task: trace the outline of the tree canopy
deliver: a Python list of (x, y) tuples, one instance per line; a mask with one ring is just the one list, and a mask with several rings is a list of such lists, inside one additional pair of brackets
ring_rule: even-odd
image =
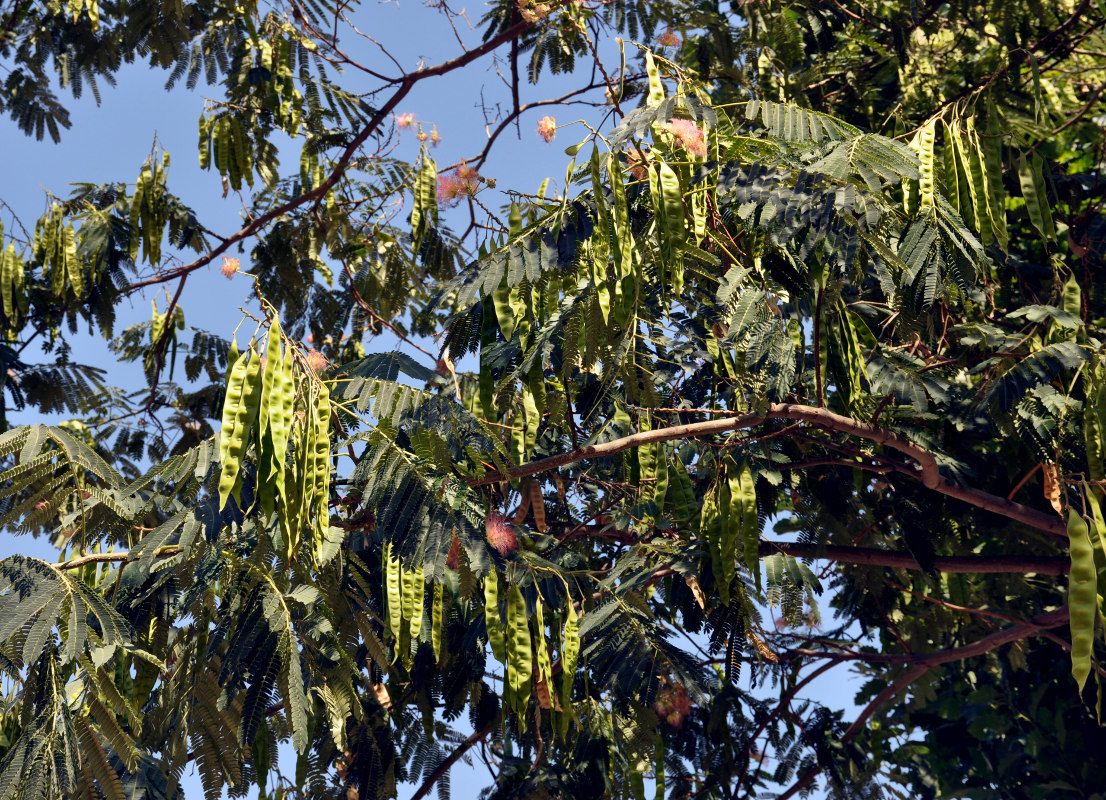
[[(1106, 293), (1105, 136), (1106, 5), (1097, 0), (489, 1), (473, 35), (447, 1), (408, 13), (445, 16), (457, 30), (455, 51), (408, 65), (371, 35), (373, 8), (325, 0), (0, 2), (1, 111), (27, 136), (76, 137), (65, 104), (141, 62), (165, 71), (166, 89), (197, 108), (199, 160), (214, 196), (242, 196), (241, 227), (222, 231), (174, 193), (169, 153), (136, 154), (137, 181), (76, 185), (33, 222), (6, 211), (1, 243), (0, 525), (8, 532), (49, 538), (60, 551), (56, 564), (20, 555), (0, 560), (0, 798), (177, 799), (182, 771), (195, 762), (207, 797), (326, 798), (448, 797), (451, 766), (478, 758), (492, 798), (788, 798), (823, 788), (833, 797), (1099, 797), (1106, 563)], [(468, 71), (493, 95), (486, 147), (451, 165), (435, 161), (437, 138), (403, 104), (422, 82)], [(189, 277), (214, 265), (252, 280), (260, 313), (213, 331), (186, 327), (180, 299)], [(496, 144), (519, 129), (549, 158), (538, 137), (570, 146), (549, 165), (563, 181), (523, 187), (485, 170)], [(864, 675), (856, 718), (801, 696), (832, 668)], [(171, 300), (146, 322), (119, 327), (119, 302), (164, 288)], [(73, 342), (101, 334), (116, 361), (76, 363)], [(114, 385), (121, 363), (141, 364), (144, 385)], [(59, 414), (58, 425), (14, 425), (29, 414)], [(400, 134), (421, 142), (413, 163), (395, 145)]]

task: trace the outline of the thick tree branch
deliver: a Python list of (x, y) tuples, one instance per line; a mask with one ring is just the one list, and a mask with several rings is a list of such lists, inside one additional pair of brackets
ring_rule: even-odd
[(477, 486), (546, 472), (571, 463), (608, 456), (642, 445), (722, 434), (753, 427), (769, 419), (788, 419), (801, 421), (822, 429), (839, 432), (891, 448), (913, 459), (917, 465), (916, 469), (903, 471), (921, 481), (927, 488), (1014, 520), (1041, 531), (1062, 543), (1067, 543), (1066, 526), (1061, 518), (1023, 505), (979, 489), (957, 485), (942, 476), (935, 456), (907, 439), (893, 432), (821, 408), (789, 403), (770, 404), (763, 414), (751, 413), (731, 418), (716, 419), (641, 432), (607, 442), (589, 445), (564, 453), (511, 468), (505, 473), (490, 473), (469, 481), (469, 486)]

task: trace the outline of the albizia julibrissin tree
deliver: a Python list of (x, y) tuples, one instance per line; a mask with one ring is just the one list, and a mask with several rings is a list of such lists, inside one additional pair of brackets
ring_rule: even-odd
[[(363, 31), (370, 11), (328, 2), (0, 3), (1, 106), (25, 132), (61, 137), (69, 119), (52, 86), (92, 87), (134, 59), (223, 93), (199, 113), (199, 158), (215, 193), (241, 192), (249, 208), (238, 231), (216, 231), (173, 193), (168, 155), (150, 156), (135, 182), (79, 186), (32, 225), (9, 224), (2, 246), (3, 374), (11, 403), (73, 415), (66, 425), (11, 428), (0, 436), (0, 519), (8, 531), (54, 537), (58, 563), (17, 556), (0, 562), (0, 665), (9, 699), (0, 718), (0, 798), (178, 798), (181, 771), (195, 761), (207, 795), (352, 798), (445, 796), (452, 764), (478, 756), (494, 797), (789, 797), (821, 784), (840, 796), (1036, 796), (1097, 791), (1100, 733), (1094, 707), (1106, 549), (1102, 504), (1106, 416), (1103, 137), (1104, 10), (1098, 2), (819, 1), (490, 3), (481, 40), (409, 72)], [(448, 166), (432, 159), (437, 130), (421, 128), (402, 105), (415, 87), (497, 56), (504, 99), (484, 150)], [(589, 106), (590, 134), (570, 143), (560, 193), (481, 173), (498, 139), (521, 120), (549, 142), (571, 103)], [(187, 279), (214, 262), (233, 272), (241, 256), (264, 313), (233, 331), (186, 331), (180, 305)], [(143, 363), (147, 385), (129, 393), (106, 385), (107, 364), (76, 366), (65, 356), (82, 323), (111, 336), (118, 359)], [(810, 681), (834, 668), (866, 674), (856, 720), (804, 698)], [(148, 323), (113, 332), (115, 304), (153, 286), (173, 298)], [(414, 164), (398, 160), (392, 146), (396, 125), (425, 142)], [(572, 89), (554, 98), (540, 94), (548, 73), (573, 75)], [(32, 339), (61, 354), (56, 364), (26, 364)], [(278, 164), (278, 134), (300, 149), (298, 168)], [(278, 742), (299, 754), (278, 766)]]

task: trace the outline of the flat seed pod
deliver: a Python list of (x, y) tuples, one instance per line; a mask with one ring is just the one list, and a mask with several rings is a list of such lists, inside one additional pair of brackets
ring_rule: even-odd
[(1097, 609), (1097, 575), (1087, 521), (1072, 509), (1069, 509), (1067, 527), (1071, 565), (1069, 580), (1068, 602), (1070, 611), (1070, 621), (1072, 674), (1081, 692), (1090, 672)]
[(433, 590), (432, 623), (432, 629), (431, 640), (436, 662), (440, 663), (441, 659), (441, 643), (443, 630), (444, 608), (444, 586), (440, 583), (435, 583)]
[(255, 419), (260, 398), (260, 358), (252, 346), (248, 352), (241, 355), (231, 369), (223, 412), (220, 439), (220, 454), (221, 470), (219, 486), (219, 507), (224, 508), (237, 483), (248, 441), (248, 435)]
[(391, 543), (385, 543), (382, 556), (385, 576), (385, 591), (387, 602), (387, 616), (389, 629), (393, 637), (398, 641), (400, 634), (403, 616), (402, 611), (401, 572), (399, 560), (392, 556)]
[(499, 611), (498, 590), (498, 575), (493, 572), (484, 578), (485, 619), (488, 641), (494, 657), (501, 663), (506, 664), (506, 646), (503, 626)]
[(507, 661), (507, 674), (515, 709), (521, 714), (525, 712), (530, 697), (533, 672), (533, 655), (529, 621), (526, 610), (526, 603), (518, 586), (513, 584), (509, 588), (507, 598), (507, 615), (506, 619), (507, 635), (506, 649)]

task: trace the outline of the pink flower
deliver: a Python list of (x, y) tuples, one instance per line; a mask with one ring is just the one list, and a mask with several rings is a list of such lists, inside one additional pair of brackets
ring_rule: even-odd
[(477, 170), (468, 166), (462, 162), (451, 174), (439, 176), (438, 180), (437, 199), (440, 205), (452, 206), (457, 204), (462, 196), (475, 196), (478, 189), (480, 180)]
[(232, 279), (240, 266), (240, 262), (238, 258), (223, 256), (223, 263), (220, 268), (220, 272), (228, 279)]
[(679, 47), (681, 44), (681, 40), (679, 36), (673, 32), (672, 28), (668, 27), (664, 33), (657, 36), (656, 41), (657, 44), (664, 47)]
[(327, 358), (320, 352), (316, 350), (309, 350), (306, 355), (307, 364), (309, 368), (315, 372), (321, 372), (326, 369), (328, 362)]
[(538, 134), (543, 138), (545, 142), (549, 143), (554, 140), (556, 131), (556, 121), (554, 116), (545, 116), (538, 121), (537, 130)]
[(673, 118), (669, 120), (668, 129), (676, 138), (678, 144), (690, 154), (703, 158), (707, 155), (706, 145), (704, 139), (704, 132), (691, 120)]
[(517, 535), (513, 525), (507, 522), (502, 515), (496, 512), (491, 512), (488, 516), (486, 522), (486, 534), (489, 544), (504, 557), (518, 549)]
[(435, 126), (431, 132), (429, 138), (432, 145), (436, 147), (440, 142), (442, 138), (436, 128)]
[(398, 127), (402, 129), (410, 128), (415, 122), (415, 115), (409, 112), (407, 113), (399, 114), (395, 116), (397, 128)]

